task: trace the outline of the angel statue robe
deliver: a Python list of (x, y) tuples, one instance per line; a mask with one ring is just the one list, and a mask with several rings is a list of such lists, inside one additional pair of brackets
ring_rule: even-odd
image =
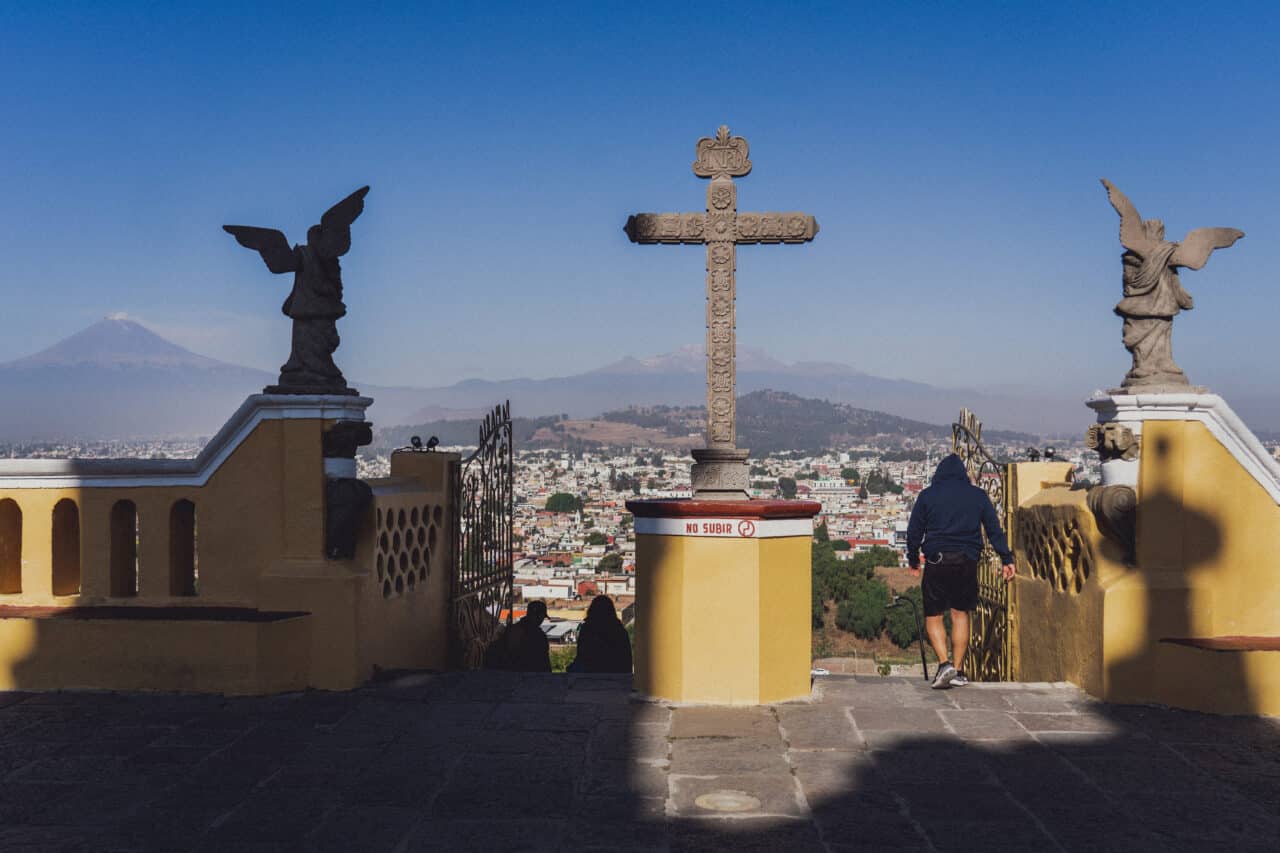
[(1126, 375), (1123, 385), (1148, 384), (1188, 384), (1185, 374), (1173, 360), (1171, 338), (1173, 317), (1181, 311), (1193, 308), (1193, 299), (1182, 287), (1175, 268), (1170, 266), (1170, 261), (1178, 245), (1161, 239), (1145, 258), (1129, 250), (1123, 256), (1123, 298), (1115, 307), (1115, 313), (1123, 318), (1123, 346), (1133, 354), (1133, 367)]

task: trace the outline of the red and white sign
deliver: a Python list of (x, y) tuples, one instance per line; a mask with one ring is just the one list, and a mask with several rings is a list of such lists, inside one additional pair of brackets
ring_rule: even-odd
[(635, 522), (635, 532), (639, 535), (655, 535), (697, 537), (751, 539), (801, 536), (811, 537), (813, 533), (813, 523), (809, 518), (786, 519), (698, 518), (666, 518), (636, 517)]

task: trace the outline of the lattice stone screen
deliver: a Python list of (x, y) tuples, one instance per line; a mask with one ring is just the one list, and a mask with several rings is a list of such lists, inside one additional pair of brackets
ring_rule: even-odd
[(1083, 590), (1085, 582), (1094, 570), (1094, 557), (1089, 535), (1081, 526), (1081, 511), (1074, 507), (1044, 506), (1020, 507), (1017, 513), (1017, 542), (1033, 577), (1047, 581), (1059, 592), (1078, 594)]
[(385, 599), (414, 591), (418, 584), (425, 581), (433, 569), (433, 560), (444, 543), (447, 534), (444, 528), (445, 515), (443, 506), (426, 503), (395, 503), (384, 506), (380, 500), (375, 514), (378, 533), (375, 560), (377, 576)]

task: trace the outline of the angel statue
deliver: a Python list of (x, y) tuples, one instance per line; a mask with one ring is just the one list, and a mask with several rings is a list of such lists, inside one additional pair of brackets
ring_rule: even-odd
[(1132, 355), (1133, 363), (1122, 384), (1124, 389), (1151, 390), (1156, 386), (1189, 386), (1187, 378), (1173, 360), (1171, 348), (1172, 320), (1180, 311), (1193, 309), (1193, 299), (1181, 286), (1177, 270), (1180, 266), (1197, 270), (1203, 267), (1214, 250), (1232, 246), (1245, 233), (1233, 228), (1203, 228), (1190, 231), (1181, 243), (1165, 241), (1163, 221), (1157, 219), (1143, 220), (1130, 200), (1104, 177), (1103, 182), (1111, 203), (1120, 216), (1120, 241), (1126, 250), (1123, 256), (1123, 298), (1113, 310), (1123, 318), (1123, 344)]
[(278, 385), (266, 387), (265, 393), (322, 394), (357, 394), (350, 389), (332, 357), (340, 342), (335, 321), (346, 314), (339, 258), (351, 248), (351, 225), (363, 210), (365, 197), (369, 190), (367, 186), (354, 192), (324, 213), (319, 224), (308, 229), (306, 245), (290, 246), (284, 234), (276, 229), (233, 225), (222, 226), (243, 246), (257, 251), (272, 273), (294, 273), (293, 287), (281, 310), (293, 320), (291, 355), (281, 369)]

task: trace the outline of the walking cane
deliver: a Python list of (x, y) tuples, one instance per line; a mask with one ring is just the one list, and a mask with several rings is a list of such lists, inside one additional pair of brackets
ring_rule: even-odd
[(907, 598), (897, 594), (893, 594), (891, 602), (886, 605), (886, 609), (898, 606), (904, 601), (911, 606), (917, 629), (922, 667), (925, 681), (929, 680), (924, 643), (924, 634), (920, 621), (918, 609), (913, 599)]

